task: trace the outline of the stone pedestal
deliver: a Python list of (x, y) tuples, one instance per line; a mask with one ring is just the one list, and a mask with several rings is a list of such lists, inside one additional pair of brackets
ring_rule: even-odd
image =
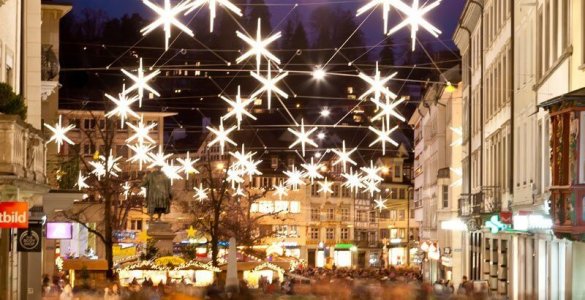
[(168, 255), (172, 255), (173, 251), (173, 240), (176, 235), (172, 230), (170, 223), (162, 221), (150, 221), (148, 224), (148, 228), (147, 232), (148, 236), (156, 241), (155, 247), (158, 249), (158, 253), (163, 256)]

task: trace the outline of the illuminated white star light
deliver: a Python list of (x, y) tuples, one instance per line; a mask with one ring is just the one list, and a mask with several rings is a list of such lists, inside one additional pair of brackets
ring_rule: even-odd
[(238, 185), (238, 187), (234, 189), (234, 194), (233, 192), (232, 197), (246, 197), (246, 195), (240, 185)]
[(242, 17), (243, 15), (240, 9), (228, 0), (195, 0), (186, 4), (188, 10), (185, 13), (185, 15), (188, 14), (196, 9), (206, 3), (208, 4), (210, 20), (210, 32), (213, 32), (214, 28), (214, 20), (216, 16), (216, 8), (218, 4), (223, 6), (237, 15)]
[(194, 33), (187, 27), (182, 23), (176, 19), (176, 16), (182, 12), (187, 9), (187, 4), (190, 2), (182, 2), (174, 7), (171, 7), (170, 0), (164, 0), (164, 8), (157, 5), (153, 3), (148, 0), (143, 0), (143, 3), (159, 15), (158, 19), (142, 29), (140, 31), (144, 36), (148, 34), (152, 31), (160, 26), (162, 26), (165, 33), (165, 50), (168, 50), (169, 46), (169, 40), (171, 36), (171, 25), (175, 26), (192, 37), (194, 36)]
[(314, 179), (320, 179), (324, 177), (319, 173), (319, 171), (322, 166), (322, 164), (318, 163), (314, 163), (314, 159), (315, 158), (311, 157), (311, 162), (307, 164), (301, 164), (302, 167), (306, 170), (305, 175), (305, 177), (309, 178), (311, 182), (311, 184), (313, 183)]
[(240, 87), (238, 85), (238, 92), (236, 96), (236, 100), (234, 101), (222, 95), (223, 96), (219, 96), (230, 105), (230, 110), (227, 114), (223, 116), (223, 119), (227, 119), (233, 116), (235, 116), (237, 123), (237, 129), (239, 130), (244, 115), (248, 116), (254, 120), (257, 120), (257, 118), (245, 109), (250, 104), (254, 102), (254, 98), (244, 100), (241, 98)]
[(244, 183), (244, 179), (242, 176), (243, 174), (244, 173), (239, 170), (231, 168), (227, 170), (227, 176), (225, 180), (229, 183), (230, 183), (232, 188), (235, 188), (236, 184), (240, 185), (238, 184)]
[(181, 167), (182, 166), (175, 166), (173, 160), (171, 160), (170, 165), (167, 161), (164, 166), (162, 166), (161, 170), (165, 175), (166, 177), (170, 179), (172, 186), (174, 180), (181, 180), (182, 178), (179, 174)]
[(397, 72), (394, 73), (387, 77), (383, 78), (381, 77), (381, 73), (378, 66), (378, 62), (376, 62), (376, 69), (375, 74), (372, 78), (364, 73), (360, 73), (358, 76), (369, 84), (370, 84), (370, 88), (358, 98), (362, 100), (369, 95), (373, 94), (375, 96), (371, 99), (376, 103), (380, 102), (381, 96), (383, 95), (392, 99), (396, 99), (397, 95), (395, 94), (384, 85), (395, 76), (396, 76)]
[(88, 186), (85, 181), (88, 178), (85, 176), (83, 176), (81, 171), (79, 171), (79, 173), (77, 181), (75, 185), (76, 186), (77, 186), (79, 190), (81, 190), (85, 188), (89, 188), (89, 184)]
[(127, 200), (129, 195), (130, 195), (131, 185), (126, 181), (122, 187), (123, 191), (123, 193), (125, 200)]
[(391, 4), (396, 1), (394, 0), (370, 0), (372, 1), (357, 10), (357, 12), (356, 17), (361, 15), (366, 12), (372, 9), (381, 4), (382, 4), (383, 22), (384, 29), (383, 33), (386, 34), (388, 31), (389, 11), (390, 13)]
[(372, 118), (372, 121), (375, 121), (385, 117), (386, 128), (390, 128), (390, 121), (392, 116), (393, 116), (403, 122), (407, 121), (404, 117), (396, 112), (395, 108), (399, 105), (405, 101), (405, 98), (403, 97), (398, 100), (391, 102), (387, 96), (385, 102), (376, 102), (376, 105), (382, 110)]
[(343, 168), (343, 172), (346, 172), (346, 167), (347, 163), (354, 165), (358, 164), (355, 161), (350, 158), (350, 155), (358, 149), (356, 148), (355, 148), (349, 151), (346, 150), (345, 141), (346, 140), (343, 140), (342, 145), (342, 149), (340, 150), (335, 149), (331, 149), (338, 157), (338, 159), (333, 162), (334, 166), (340, 163), (342, 163)]
[(411, 27), (412, 51), (415, 50), (417, 32), (420, 26), (427, 30), (431, 34), (436, 37), (441, 34), (440, 30), (425, 20), (424, 15), (439, 5), (441, 1), (439, 0), (422, 7), (419, 7), (419, 0), (413, 0), (412, 6), (409, 6), (400, 0), (395, 0), (392, 4), (406, 16), (406, 19), (401, 22), (388, 31), (388, 35), (391, 35), (407, 25)]
[(304, 173), (296, 168), (297, 167), (293, 165), (291, 170), (289, 171), (283, 171), (284, 174), (288, 176), (287, 180), (285, 182), (286, 186), (290, 187), (291, 190), (297, 190), (300, 185), (304, 185), (305, 183), (303, 180)]
[(111, 100), (117, 106), (104, 116), (108, 117), (118, 116), (120, 119), (121, 127), (124, 128), (124, 124), (126, 119), (127, 119), (131, 116), (138, 119), (140, 117), (137, 113), (132, 110), (131, 105), (135, 102), (139, 100), (137, 95), (130, 97), (128, 97), (124, 87), (123, 92), (118, 94), (118, 98), (117, 99), (110, 95), (106, 93), (105, 96)]
[(252, 48), (246, 52), (242, 55), (236, 59), (236, 63), (241, 63), (250, 56), (255, 55), (256, 57), (257, 72), (259, 73), (262, 56), (266, 58), (269, 65), (271, 60), (275, 62), (275, 63), (280, 64), (280, 60), (270, 52), (267, 48), (267, 46), (281, 37), (281, 32), (277, 32), (276, 34), (270, 36), (263, 40), (261, 36), (261, 20), (262, 19), (258, 18), (257, 25), (257, 34), (255, 40), (247, 36), (239, 31), (236, 31), (236, 35), (245, 42)]
[(148, 168), (152, 168), (158, 166), (162, 168), (163, 168), (168, 165), (167, 160), (173, 155), (171, 154), (165, 154), (162, 148), (162, 145), (159, 145), (158, 151), (159, 152), (155, 153), (150, 152), (149, 155), (152, 162), (148, 167)]
[(123, 158), (121, 156), (114, 158), (111, 149), (107, 158), (101, 154), (98, 159), (99, 160), (94, 161), (90, 161), (89, 164), (94, 168), (91, 173), (95, 175), (99, 180), (103, 176), (105, 176), (108, 171), (110, 175), (114, 177), (118, 177), (117, 172), (122, 172), (118, 165), (118, 161)]
[(382, 154), (385, 155), (386, 147), (386, 143), (388, 143), (397, 147), (399, 144), (389, 136), (394, 132), (394, 131), (398, 129), (398, 126), (396, 126), (390, 130), (386, 130), (386, 127), (385, 122), (382, 122), (382, 130), (379, 130), (371, 126), (368, 127), (369, 129), (378, 135), (377, 139), (373, 141), (370, 145), (370, 147), (374, 145), (379, 142), (382, 146)]
[(155, 140), (150, 137), (150, 131), (156, 127), (158, 123), (153, 122), (145, 126), (145, 123), (143, 121), (143, 116), (141, 116), (137, 126), (129, 122), (125, 122), (135, 133), (126, 139), (126, 143), (129, 143), (135, 140), (137, 140), (139, 144), (143, 144), (146, 140), (150, 143), (155, 144)]
[(54, 127), (45, 123), (44, 126), (48, 128), (53, 134), (47, 143), (54, 141), (57, 143), (57, 150), (59, 154), (62, 144), (63, 146), (63, 142), (67, 142), (69, 144), (73, 145), (74, 143), (73, 141), (66, 136), (67, 132), (68, 132), (74, 128), (75, 128), (75, 125), (71, 124), (66, 127), (62, 127), (62, 117), (60, 114), (58, 123), (56, 123)]
[(237, 128), (235, 125), (231, 127), (226, 130), (223, 125), (223, 119), (220, 119), (220, 124), (218, 128), (219, 129), (217, 129), (207, 126), (207, 129), (217, 136), (208, 144), (208, 147), (210, 147), (217, 143), (219, 143), (220, 147), (220, 154), (223, 155), (224, 153), (225, 146), (226, 142), (235, 146), (237, 146), (237, 145), (234, 141), (230, 139), (228, 135)]
[(134, 162), (138, 162), (139, 164), (139, 170), (143, 170), (143, 164), (146, 164), (151, 162), (152, 160), (149, 155), (150, 151), (156, 147), (153, 145), (143, 144), (137, 143), (139, 144), (131, 145), (127, 145), (130, 150), (134, 151), (134, 155), (130, 157), (127, 161), (134, 163)]
[(353, 168), (350, 168), (350, 172), (348, 173), (343, 173), (340, 175), (346, 179), (346, 181), (342, 185), (348, 188), (349, 188), (352, 193), (357, 192), (360, 190), (358, 189), (365, 187), (363, 186), (361, 176), (358, 171), (354, 173)]
[(200, 182), (199, 187), (194, 187), (194, 189), (195, 193), (194, 198), (196, 198), (201, 202), (204, 200), (208, 199), (208, 197), (207, 193), (208, 189), (207, 188), (203, 188), (203, 184), (201, 183)]
[(301, 120), (300, 131), (295, 130), (288, 127), (288, 131), (295, 135), (298, 139), (290, 145), (289, 149), (293, 148), (296, 145), (300, 143), (301, 145), (302, 151), (302, 155), (305, 156), (306, 143), (314, 147), (318, 147), (318, 146), (310, 137), (311, 134), (317, 130), (316, 126), (308, 131), (305, 130), (304, 120), (302, 118)]
[(359, 168), (365, 173), (365, 176), (363, 176), (363, 180), (367, 181), (380, 182), (384, 179), (377, 174), (382, 170), (378, 167), (374, 166), (373, 161), (370, 161), (370, 167), (363, 167)]
[(379, 196), (377, 200), (374, 200), (375, 204), (375, 208), (377, 209), (381, 212), (382, 210), (387, 208), (386, 203), (387, 200), (383, 199)]
[(184, 173), (186, 177), (186, 179), (189, 179), (189, 174), (198, 174), (199, 172), (193, 165), (199, 161), (199, 159), (192, 160), (190, 156), (190, 152), (188, 150), (186, 156), (183, 160), (183, 158), (177, 158), (177, 160), (180, 164), (181, 166), (179, 170), (179, 171)]
[(288, 188), (284, 185), (282, 183), (278, 183), (280, 184), (274, 186), (274, 195), (278, 196), (280, 201), (281, 200), (283, 196), (288, 196)]
[(254, 98), (258, 96), (264, 92), (266, 92), (267, 96), (267, 105), (268, 109), (271, 109), (271, 105), (272, 93), (274, 92), (287, 100), (289, 95), (275, 85), (278, 83), (278, 82), (288, 75), (288, 72), (284, 72), (273, 78), (271, 71), (271, 65), (269, 62), (267, 71), (267, 75), (268, 76), (264, 77), (258, 73), (251, 71), (250, 73), (252, 77), (256, 78), (259, 82), (263, 84), (263, 86), (250, 95), (250, 98)]
[(334, 184), (333, 182), (329, 182), (327, 178), (324, 179), (326, 180), (317, 182), (320, 187), (317, 191), (319, 193), (323, 192), (325, 195), (326, 197), (328, 192), (330, 194), (332, 194), (333, 193), (332, 186)]
[(369, 192), (372, 197), (373, 197), (376, 192), (380, 192), (380, 190), (378, 187), (378, 182), (374, 181), (366, 180), (364, 184), (365, 186), (364, 191)]
[(124, 92), (129, 93), (136, 90), (138, 94), (139, 107), (143, 106), (142, 105), (142, 100), (144, 97), (144, 91), (146, 90), (152, 93), (158, 97), (161, 95), (149, 85), (148, 82), (159, 74), (160, 74), (160, 70), (156, 70), (147, 75), (144, 74), (143, 68), (142, 57), (139, 60), (139, 67), (137, 70), (137, 75), (132, 74), (124, 69), (121, 69), (122, 72), (132, 80), (135, 83)]
[(452, 147), (457, 146), (461, 146), (463, 143), (463, 131), (461, 127), (450, 127), (450, 130), (458, 137), (449, 145)]

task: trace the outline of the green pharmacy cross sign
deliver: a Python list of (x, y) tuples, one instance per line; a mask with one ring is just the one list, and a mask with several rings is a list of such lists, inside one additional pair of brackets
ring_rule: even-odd
[(510, 229), (510, 226), (501, 222), (498, 215), (493, 215), (490, 219), (485, 222), (485, 227), (489, 228), (492, 233), (495, 234), (501, 231), (505, 230)]

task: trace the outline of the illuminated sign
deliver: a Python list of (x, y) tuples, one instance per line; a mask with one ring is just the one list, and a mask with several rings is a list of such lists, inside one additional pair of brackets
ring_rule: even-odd
[(458, 219), (451, 219), (453, 220), (449, 220), (443, 221), (441, 223), (441, 229), (445, 230), (456, 231), (467, 231), (467, 226), (462, 220)]
[(491, 233), (495, 234), (499, 232), (504, 230), (509, 229), (509, 225), (505, 224), (501, 222), (498, 215), (493, 215), (489, 220), (485, 222), (484, 226), (490, 229)]
[(514, 230), (528, 231), (533, 230), (543, 230), (552, 229), (553, 224), (552, 218), (541, 215), (535, 214), (529, 214), (527, 215), (517, 215), (513, 216), (513, 224)]
[(72, 223), (60, 222), (50, 222), (46, 224), (46, 238), (49, 239), (72, 239), (73, 225)]
[(28, 228), (28, 202), (0, 202), (0, 228)]

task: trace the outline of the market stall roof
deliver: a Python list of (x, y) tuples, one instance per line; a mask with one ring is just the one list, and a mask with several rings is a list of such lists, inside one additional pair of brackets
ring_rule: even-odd
[[(283, 270), (283, 272), (284, 272), (290, 268), (290, 262), (286, 261), (278, 261), (276, 262), (238, 262), (237, 265), (237, 270), (240, 271), (250, 271), (258, 268), (263, 269), (267, 269), (271, 267), (269, 266), (274, 266), (278, 268)], [(226, 271), (228, 267), (228, 264), (224, 264), (219, 267), (222, 271)]]
[(81, 258), (77, 259), (65, 259), (63, 262), (63, 270), (80, 270), (85, 269), (89, 271), (108, 271), (108, 266), (107, 261), (104, 259), (93, 260)]

